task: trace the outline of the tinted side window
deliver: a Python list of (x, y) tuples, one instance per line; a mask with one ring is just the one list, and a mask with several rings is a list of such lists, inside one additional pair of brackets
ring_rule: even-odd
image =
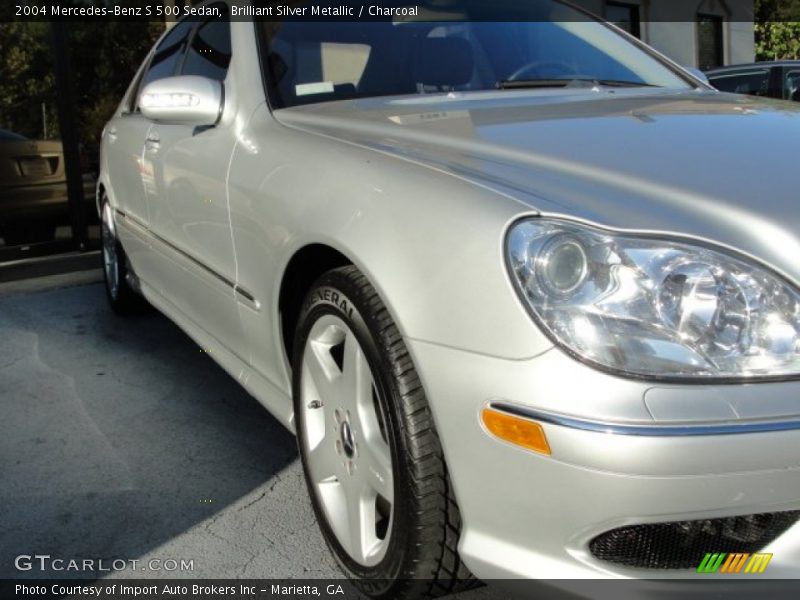
[(137, 108), (138, 94), (141, 88), (141, 82), (146, 72), (146, 69), (139, 72), (133, 85), (132, 90), (126, 100), (125, 108), (125, 112), (128, 113), (134, 112)]
[(800, 101), (800, 71), (792, 70), (787, 73), (785, 77), (785, 98), (794, 101)]
[(183, 21), (174, 26), (158, 46), (150, 64), (139, 86), (139, 91), (149, 83), (175, 74), (187, 42), (188, 36), (194, 24), (187, 21)]
[(709, 77), (711, 84), (719, 90), (727, 92), (760, 96), (767, 96), (769, 89), (769, 71), (765, 69), (763, 70), (755, 70), (742, 72), (713, 75)]
[(182, 75), (198, 75), (221, 81), (225, 79), (231, 56), (231, 42), (229, 21), (227, 17), (207, 21), (199, 27), (192, 40), (182, 71)]

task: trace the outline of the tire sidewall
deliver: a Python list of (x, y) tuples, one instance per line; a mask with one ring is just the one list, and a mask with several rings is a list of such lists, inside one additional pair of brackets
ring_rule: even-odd
[(304, 303), (298, 323), (293, 349), (293, 366), (302, 364), (307, 338), (315, 322), (325, 315), (333, 315), (341, 318), (354, 334), (363, 351), (372, 372), (384, 414), (388, 420), (387, 434), (391, 451), (394, 487), (394, 501), (389, 545), (383, 559), (376, 566), (366, 567), (355, 562), (342, 547), (327, 522), (314, 485), (310, 479), (303, 439), (304, 427), (301, 400), (301, 368), (293, 369), (292, 386), (298, 445), (307, 485), (316, 517), (326, 541), (340, 565), (362, 590), (372, 595), (386, 594), (394, 581), (402, 577), (409, 531), (413, 525), (409, 516), (408, 481), (401, 457), (405, 456), (402, 421), (396, 409), (402, 399), (393, 376), (390, 360), (379, 349), (375, 337), (378, 327), (372, 318), (368, 307), (360, 305), (358, 291), (343, 274), (335, 271), (323, 276), (315, 285)]
[[(149, 305), (141, 295), (131, 287), (128, 281), (129, 267), (126, 253), (116, 233), (117, 229), (116, 222), (110, 233), (113, 240), (116, 253), (116, 265), (118, 282), (116, 295), (112, 295), (104, 263), (103, 266), (104, 287), (109, 304), (113, 312), (121, 316), (128, 316), (146, 313), (149, 309)], [(103, 214), (107, 206), (111, 211), (110, 217), (113, 221), (113, 209), (107, 197), (104, 193), (101, 200), (101, 227), (102, 229)], [(106, 260), (102, 249), (103, 261)]]
[[(123, 268), (121, 264), (120, 258), (124, 258), (124, 254), (120, 255), (121, 246), (114, 232), (109, 227), (109, 234), (112, 237), (116, 252), (117, 288), (116, 296), (112, 293), (110, 283), (108, 279), (108, 275), (104, 265), (103, 272), (105, 288), (108, 299), (113, 308), (117, 306), (122, 289), (124, 278)], [(106, 225), (103, 222), (103, 214), (109, 204), (107, 196), (103, 196), (101, 204), (101, 238), (103, 229)], [(105, 250), (103, 246), (102, 253), (105, 262)], [(104, 240), (101, 239), (101, 243), (104, 247)]]

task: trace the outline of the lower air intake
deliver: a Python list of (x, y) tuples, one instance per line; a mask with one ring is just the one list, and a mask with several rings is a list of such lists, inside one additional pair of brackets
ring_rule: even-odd
[(706, 553), (756, 552), (778, 537), (800, 519), (800, 511), (789, 511), (724, 518), (635, 525), (612, 530), (593, 538), (588, 546), (593, 556), (601, 560), (629, 567), (652, 569), (681, 569), (698, 568)]

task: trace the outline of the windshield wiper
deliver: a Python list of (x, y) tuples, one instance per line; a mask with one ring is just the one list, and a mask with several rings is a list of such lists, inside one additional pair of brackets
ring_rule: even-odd
[(656, 87), (649, 84), (638, 82), (620, 80), (581, 78), (569, 78), (547, 79), (537, 79), (503, 80), (496, 83), (496, 89), (525, 89), (548, 88), (573, 87), (595, 86), (614, 87)]

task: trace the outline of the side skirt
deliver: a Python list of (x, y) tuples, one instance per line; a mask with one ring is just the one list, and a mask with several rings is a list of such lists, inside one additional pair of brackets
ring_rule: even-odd
[(247, 362), (229, 350), (199, 325), (189, 318), (176, 306), (144, 281), (140, 279), (139, 283), (142, 294), (154, 306), (177, 325), (201, 347), (205, 349), (212, 359), (235, 379), (286, 428), (295, 434), (292, 401), (290, 396), (252, 369)]

